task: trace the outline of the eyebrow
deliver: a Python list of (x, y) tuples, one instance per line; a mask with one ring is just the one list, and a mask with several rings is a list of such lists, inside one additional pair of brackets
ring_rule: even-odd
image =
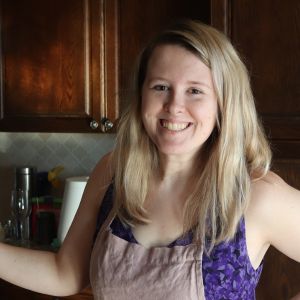
[[(201, 81), (197, 81), (191, 80), (192, 81), (187, 81), (188, 84), (202, 85), (210, 89), (212, 88), (206, 83)], [(163, 77), (159, 77), (159, 76), (157, 77), (156, 76), (148, 78), (148, 81), (153, 81), (157, 80), (168, 81), (168, 79)]]
[(188, 81), (187, 83), (191, 84), (202, 85), (210, 89), (212, 88), (207, 84), (207, 83), (199, 81)]

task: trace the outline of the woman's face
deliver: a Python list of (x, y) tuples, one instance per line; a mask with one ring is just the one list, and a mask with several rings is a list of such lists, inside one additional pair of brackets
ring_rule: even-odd
[(155, 48), (150, 58), (144, 83), (142, 89), (142, 119), (146, 131), (161, 153), (167, 155), (183, 155), (189, 157), (194, 157), (199, 151), (211, 134), (216, 124), (218, 108), (217, 99), (214, 88), (210, 69), (195, 55), (182, 47), (174, 45), (162, 45)]

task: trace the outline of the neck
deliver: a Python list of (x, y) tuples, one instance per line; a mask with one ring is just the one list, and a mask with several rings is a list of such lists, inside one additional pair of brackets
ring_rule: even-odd
[(195, 173), (197, 169), (197, 164), (199, 167), (198, 159), (194, 157), (179, 157), (176, 155), (172, 156), (160, 155), (160, 168), (158, 171), (158, 179), (162, 182), (176, 182), (181, 181), (181, 183), (186, 180), (189, 180)]

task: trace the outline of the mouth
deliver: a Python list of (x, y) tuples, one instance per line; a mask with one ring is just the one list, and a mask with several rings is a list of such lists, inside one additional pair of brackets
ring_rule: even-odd
[(160, 120), (160, 123), (162, 127), (175, 132), (182, 131), (189, 127), (193, 123), (185, 122), (173, 122), (165, 120)]

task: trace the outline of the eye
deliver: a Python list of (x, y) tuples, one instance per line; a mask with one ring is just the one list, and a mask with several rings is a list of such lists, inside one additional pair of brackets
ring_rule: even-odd
[(190, 88), (188, 91), (189, 93), (197, 95), (198, 94), (203, 94), (203, 91), (199, 89), (195, 88)]
[(160, 84), (154, 86), (151, 88), (157, 91), (166, 91), (170, 88), (168, 86)]

